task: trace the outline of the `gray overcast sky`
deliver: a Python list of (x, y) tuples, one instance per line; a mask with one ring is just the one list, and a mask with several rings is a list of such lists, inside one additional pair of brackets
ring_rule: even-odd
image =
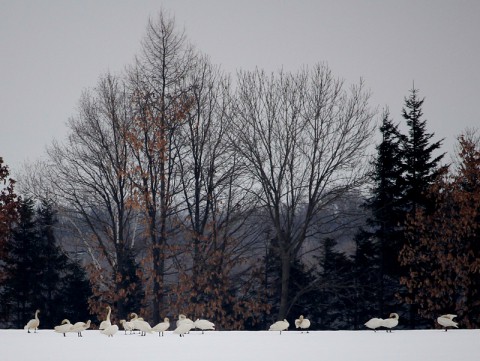
[(175, 16), (179, 29), (184, 28), (189, 41), (232, 75), (238, 69), (252, 69), (257, 66), (269, 71), (281, 69), (293, 70), (320, 62), (327, 63), (336, 76), (343, 78), (348, 84), (355, 83), (362, 77), (372, 93), (372, 106), (389, 107), (392, 119), (402, 123), (401, 110), (414, 81), (422, 97), (426, 98), (423, 109), (429, 132), (435, 132), (435, 140), (446, 138), (443, 150), (452, 153), (455, 137), (466, 128), (480, 126), (478, 105), (480, 97), (480, 0), (371, 0), (297, 0), (293, 1), (269, 0), (46, 0), (0, 0), (0, 154), (13, 172), (25, 161), (33, 161), (42, 156), (46, 147), (54, 139), (63, 140), (67, 133), (65, 122), (75, 113), (82, 90), (95, 86), (100, 75), (107, 71), (120, 72), (140, 50), (140, 42), (145, 33), (148, 17), (157, 15), (162, 8)]

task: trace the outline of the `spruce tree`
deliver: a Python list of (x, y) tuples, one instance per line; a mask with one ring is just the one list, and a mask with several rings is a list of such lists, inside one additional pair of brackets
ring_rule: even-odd
[(122, 254), (122, 264), (118, 266), (119, 271), (117, 277), (121, 279), (117, 284), (117, 290), (123, 295), (116, 303), (116, 307), (120, 318), (127, 318), (128, 314), (133, 310), (139, 310), (143, 307), (144, 291), (142, 286), (142, 282), (137, 272), (140, 267), (135, 259), (135, 255), (132, 248), (125, 248)]
[(440, 169), (439, 165), (445, 153), (435, 156), (434, 153), (440, 149), (443, 140), (431, 143), (434, 133), (428, 133), (426, 128), (427, 122), (423, 117), (422, 107), (425, 99), (419, 99), (418, 94), (418, 89), (412, 88), (410, 96), (405, 99), (405, 106), (402, 111), (403, 118), (405, 119), (408, 127), (408, 134), (403, 141), (405, 164), (405, 174), (406, 192), (404, 201), (407, 211), (414, 215), (419, 206), (429, 212), (434, 204), (427, 198), (428, 190), (440, 173)]
[[(88, 316), (88, 299), (91, 295), (90, 286), (85, 273), (78, 264), (68, 258), (66, 254), (60, 247), (57, 242), (54, 231), (55, 224), (57, 223), (56, 214), (53, 203), (45, 199), (41, 204), (37, 211), (37, 221), (38, 243), (37, 248), (39, 249), (38, 258), (39, 274), (37, 280), (41, 289), (39, 296), (39, 300), (43, 305), (43, 325), (48, 328), (51, 328), (69, 315), (71, 314), (72, 320), (81, 320), (85, 321)], [(72, 305), (75, 305), (74, 310)]]
[[(444, 171), (440, 165), (445, 153), (436, 156), (433, 154), (441, 148), (442, 140), (435, 142), (431, 142), (434, 133), (427, 133), (427, 122), (423, 117), (422, 107), (425, 99), (419, 99), (418, 94), (418, 89), (412, 88), (409, 98), (405, 98), (405, 105), (402, 111), (403, 117), (406, 121), (409, 131), (403, 142), (403, 150), (405, 161), (405, 170), (404, 174), (405, 182), (405, 195), (403, 199), (403, 204), (406, 213), (410, 219), (416, 219), (418, 211), (429, 213), (434, 210), (434, 205), (433, 198), (428, 196), (429, 189), (437, 178)], [(410, 304), (409, 319), (410, 327), (415, 328), (420, 321), (418, 318), (418, 305), (414, 304), (415, 295), (408, 293), (402, 293), (401, 298)], [(413, 247), (412, 242), (417, 242), (416, 237), (409, 237), (408, 239), (404, 238), (404, 247)], [(405, 278), (409, 273), (419, 271), (411, 268), (402, 270), (402, 277)]]
[(92, 317), (92, 315), (89, 310), (89, 300), (92, 296), (92, 292), (89, 280), (87, 274), (84, 269), (77, 260), (73, 260), (69, 259), (64, 270), (64, 276), (61, 280), (59, 287), (61, 291), (61, 297), (63, 301), (62, 307), (63, 311), (63, 318), (67, 318), (73, 322), (80, 321), (84, 322)]
[(3, 309), (3, 316), (7, 327), (22, 328), (34, 313), (37, 308), (42, 309), (42, 305), (38, 304), (37, 294), (39, 293), (39, 289), (37, 281), (38, 271), (37, 254), (38, 256), (37, 237), (34, 215), (35, 215), (33, 199), (26, 199), (21, 201), (18, 209), (19, 217), (17, 225), (13, 228), (11, 239), (9, 239), (6, 245), (6, 255), (4, 259), (3, 270), (5, 278), (1, 294), (1, 301)]
[(63, 303), (59, 293), (58, 285), (61, 278), (61, 272), (66, 266), (67, 259), (59, 250), (56, 244), (53, 227), (55, 222), (55, 217), (52, 205), (43, 200), (41, 205), (38, 209), (36, 223), (38, 240), (36, 246), (38, 250), (37, 257), (38, 274), (37, 275), (37, 283), (40, 291), (37, 295), (38, 301), (42, 303), (43, 327), (52, 328), (55, 324), (56, 319), (62, 321), (62, 305)]
[(402, 145), (406, 141), (406, 137), (399, 131), (398, 124), (394, 124), (390, 117), (389, 110), (384, 109), (380, 130), (382, 137), (382, 141), (376, 148), (377, 152), (373, 163), (371, 196), (366, 202), (364, 206), (370, 213), (367, 223), (368, 228), (360, 230), (356, 237), (357, 252), (355, 257), (358, 294), (366, 304), (364, 312), (370, 313), (360, 315), (365, 319), (369, 317), (375, 317), (393, 312), (395, 301), (395, 294), (398, 290), (401, 272), (398, 255), (403, 245), (402, 225), (405, 217), (405, 210), (402, 204), (405, 193), (405, 184), (404, 179), (405, 163)]
[(351, 276), (353, 273), (353, 262), (348, 258), (344, 252), (337, 250), (337, 241), (332, 238), (327, 238), (323, 240), (322, 249), (322, 253), (319, 260), (318, 289), (314, 303), (316, 307), (316, 319), (314, 319), (319, 329), (348, 329), (352, 328), (351, 321), (355, 304), (354, 291), (354, 280)]
[(380, 310), (382, 309), (383, 301), (380, 287), (381, 283), (380, 278), (380, 254), (377, 240), (374, 237), (372, 232), (361, 229), (355, 236), (355, 253), (353, 257), (354, 269), (353, 273), (355, 294), (354, 295), (354, 305), (352, 309), (353, 329), (362, 329), (365, 322), (371, 318), (383, 314)]
[(54, 232), (54, 227), (56, 219), (52, 204), (46, 201), (36, 210), (32, 199), (26, 199), (20, 203), (18, 224), (14, 227), (12, 236), (7, 245), (7, 253), (4, 264), (5, 280), (1, 296), (4, 312), (4, 317), (9, 327), (21, 328), (37, 308), (41, 310), (41, 328), (51, 328), (65, 318), (71, 316), (72, 320), (85, 319), (88, 312), (88, 299), (91, 294), (90, 288), (84, 272), (80, 267), (69, 259), (57, 244)]

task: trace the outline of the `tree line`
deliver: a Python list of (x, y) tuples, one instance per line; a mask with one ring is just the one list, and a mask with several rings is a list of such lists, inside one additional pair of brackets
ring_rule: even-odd
[(372, 157), (369, 153), (376, 132), (375, 117), (364, 82), (348, 87), (323, 63), (294, 72), (279, 71), (269, 74), (259, 69), (238, 72), (235, 81), (190, 44), (171, 18), (162, 13), (149, 21), (139, 57), (121, 75), (103, 74), (95, 87), (82, 94), (77, 114), (68, 121), (68, 137), (49, 146), (46, 159), (27, 168), (22, 174), (17, 197), (7, 166), (0, 162), (2, 189), (0, 200), (1, 253), (0, 268), (1, 321), (6, 327), (21, 327), (26, 313), (40, 307), (51, 325), (70, 315), (72, 319), (102, 318), (106, 305), (110, 305), (119, 321), (133, 311), (154, 323), (181, 313), (211, 319), (222, 329), (263, 329), (274, 320), (305, 314), (317, 329), (358, 329), (371, 317), (397, 312), (408, 322), (408, 327), (428, 327), (431, 317), (440, 311), (456, 312), (468, 328), (478, 326), (478, 247), (476, 243), (479, 144), (472, 131), (459, 138), (458, 165), (442, 165), (441, 141), (434, 142), (422, 114), (423, 101), (414, 87), (406, 98), (402, 114), (409, 134), (403, 134), (385, 109), (379, 128), (382, 138)]

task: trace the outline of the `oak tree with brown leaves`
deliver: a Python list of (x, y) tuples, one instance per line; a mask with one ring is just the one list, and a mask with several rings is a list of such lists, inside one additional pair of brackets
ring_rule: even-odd
[(433, 184), (428, 195), (434, 200), (436, 207), (430, 214), (420, 209), (407, 221), (406, 234), (409, 241), (400, 253), (401, 264), (409, 268), (409, 274), (400, 280), (408, 289), (413, 298), (406, 301), (418, 304), (420, 315), (431, 320), (444, 313), (454, 313), (458, 315), (460, 323), (469, 328), (475, 328), (480, 326), (478, 315), (480, 311), (480, 167), (480, 149), (471, 138), (459, 136), (458, 167), (452, 171), (447, 171)]
[(142, 43), (142, 53), (134, 67), (129, 72), (133, 108), (132, 127), (127, 137), (132, 153), (132, 161), (130, 172), (138, 197), (137, 202), (144, 216), (146, 236), (149, 242), (149, 251), (146, 260), (150, 265), (144, 264), (147, 268), (147, 294), (150, 293), (152, 317), (154, 323), (159, 322), (166, 309), (164, 294), (166, 266), (169, 250), (168, 241), (175, 226), (175, 217), (176, 213), (175, 196), (180, 191), (176, 179), (177, 166), (174, 139), (180, 126), (184, 122), (192, 101), (188, 85), (185, 81), (195, 58), (194, 50), (187, 42), (183, 33), (177, 30), (174, 19), (160, 11), (158, 17), (148, 22), (147, 31)]
[[(5, 250), (5, 244), (11, 232), (12, 226), (18, 217), (19, 198), (17, 196), (14, 189), (16, 181), (9, 177), (10, 174), (8, 165), (5, 165), (2, 157), (0, 157), (0, 260), (3, 259)], [(1, 274), (0, 279), (1, 281)]]

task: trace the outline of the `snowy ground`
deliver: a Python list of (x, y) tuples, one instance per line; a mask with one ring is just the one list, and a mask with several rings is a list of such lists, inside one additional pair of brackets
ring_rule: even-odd
[(202, 335), (200, 331), (193, 331), (182, 338), (167, 331), (163, 338), (154, 333), (143, 337), (137, 334), (126, 335), (121, 330), (111, 339), (96, 330), (83, 331), (83, 337), (79, 338), (76, 334), (69, 334), (65, 337), (50, 330), (40, 330), (36, 333), (27, 334), (25, 330), (0, 330), (0, 361), (16, 361), (33, 360), (38, 361), (135, 360), (147, 361), (156, 360), (261, 361), (305, 361), (309, 360), (324, 361), (391, 361), (400, 360), (467, 361), (480, 360), (480, 330), (420, 330), (416, 331), (396, 330), (389, 334), (384, 331), (312, 331), (307, 334), (292, 330), (283, 332), (263, 331), (209, 331)]

